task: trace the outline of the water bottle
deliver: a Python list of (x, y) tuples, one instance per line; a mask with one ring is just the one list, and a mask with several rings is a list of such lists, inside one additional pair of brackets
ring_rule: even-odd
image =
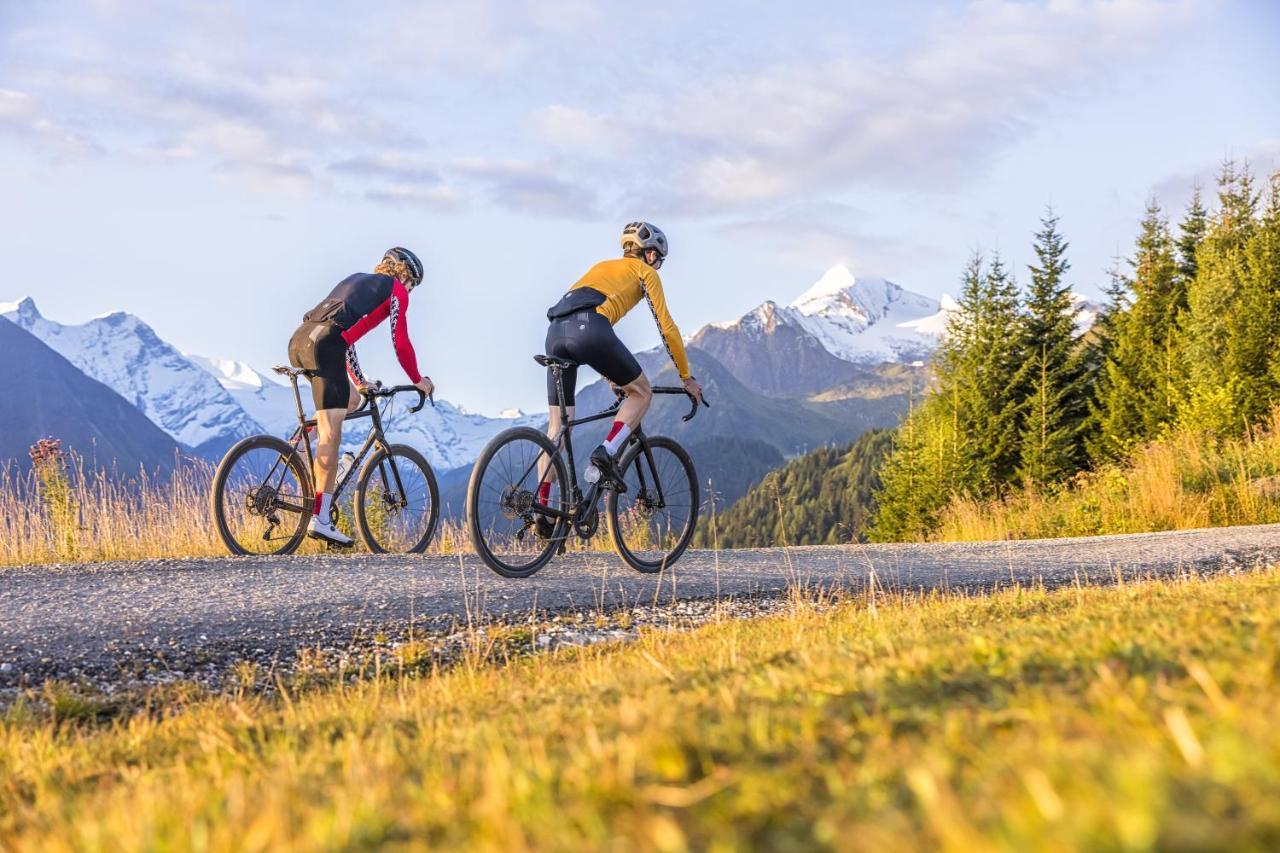
[(355, 460), (354, 453), (347, 451), (341, 454), (339, 461), (335, 482), (340, 483), (343, 481)]

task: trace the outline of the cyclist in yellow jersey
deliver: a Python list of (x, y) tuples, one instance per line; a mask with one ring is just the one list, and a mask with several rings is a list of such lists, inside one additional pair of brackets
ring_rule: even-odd
[[(691, 374), (680, 331), (670, 315), (658, 272), (668, 253), (668, 240), (661, 230), (646, 222), (632, 222), (624, 227), (621, 240), (623, 257), (596, 263), (547, 313), (550, 324), (546, 341), (546, 354), (591, 366), (626, 396), (605, 441), (592, 452), (591, 459), (607, 485), (617, 487), (621, 482), (614, 460), (633, 429), (640, 423), (652, 400), (651, 386), (634, 356), (618, 338), (611, 327), (641, 301), (645, 300), (660, 331), (667, 350), (688, 393), (701, 403), (702, 389)], [(549, 436), (555, 437), (560, 427), (559, 401), (553, 377), (548, 371), (548, 398), (550, 406)], [(576, 368), (563, 372), (568, 418), (573, 419)], [(548, 503), (552, 480), (541, 483), (540, 501)]]

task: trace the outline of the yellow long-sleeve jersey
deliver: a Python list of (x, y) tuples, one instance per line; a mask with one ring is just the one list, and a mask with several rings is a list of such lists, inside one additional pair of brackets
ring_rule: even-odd
[(690, 368), (680, 331), (669, 312), (658, 271), (639, 258), (624, 257), (596, 263), (570, 290), (589, 287), (605, 295), (606, 301), (596, 309), (614, 325), (644, 297), (659, 328), (667, 350), (682, 380), (690, 377)]

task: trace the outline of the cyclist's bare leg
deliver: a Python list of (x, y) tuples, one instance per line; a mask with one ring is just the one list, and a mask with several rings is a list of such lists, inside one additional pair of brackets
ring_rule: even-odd
[(338, 451), (341, 441), (342, 427), (345, 416), (359, 406), (361, 397), (356, 387), (352, 384), (347, 409), (328, 409), (317, 411), (316, 415), (318, 435), (313, 474), (316, 485), (316, 491), (322, 493), (332, 493), (336, 478)]
[(621, 421), (633, 430), (638, 426), (648, 409), (653, 399), (652, 387), (646, 376), (642, 373), (638, 378), (620, 389), (626, 396), (621, 408), (616, 416), (616, 420)]
[[(554, 406), (549, 409), (549, 419), (547, 431), (548, 436), (554, 445), (559, 434), (562, 422), (561, 417), (560, 406)], [(556, 479), (555, 469), (550, 467), (550, 458), (541, 458), (538, 464), (539, 482), (554, 483)], [(573, 420), (575, 416), (576, 406), (566, 406), (565, 409), (568, 420)]]

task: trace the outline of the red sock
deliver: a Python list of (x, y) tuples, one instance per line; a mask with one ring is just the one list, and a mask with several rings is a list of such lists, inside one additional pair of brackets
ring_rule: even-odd
[(628, 437), (630, 433), (630, 428), (623, 422), (619, 420), (615, 420), (603, 445), (610, 456), (616, 456), (622, 445)]
[(315, 498), (313, 508), (313, 515), (318, 516), (320, 515), (323, 493), (315, 493)]
[(549, 505), (549, 501), (551, 492), (552, 485), (549, 481), (545, 481), (539, 484), (538, 494), (539, 502), (545, 506)]

